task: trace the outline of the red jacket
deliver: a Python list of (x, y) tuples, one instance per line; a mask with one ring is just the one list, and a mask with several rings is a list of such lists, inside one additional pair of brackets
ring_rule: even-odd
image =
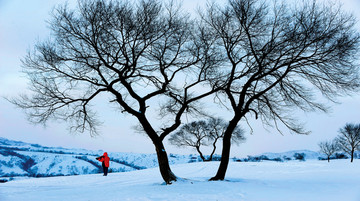
[(109, 167), (109, 163), (110, 159), (108, 156), (107, 152), (106, 151), (103, 155), (103, 156), (97, 158), (98, 161), (99, 159), (99, 161), (104, 163), (105, 167)]

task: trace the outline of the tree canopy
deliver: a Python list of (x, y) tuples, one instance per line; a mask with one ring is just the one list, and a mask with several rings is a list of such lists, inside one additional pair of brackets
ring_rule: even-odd
[(351, 158), (351, 162), (353, 162), (354, 157), (354, 153), (356, 150), (360, 150), (360, 124), (357, 124), (347, 123), (344, 127), (339, 129), (339, 134), (337, 138), (335, 140), (337, 143), (340, 149), (344, 151), (349, 154)]
[[(199, 121), (195, 121), (188, 123), (184, 125), (176, 132), (170, 135), (169, 142), (174, 145), (185, 148), (186, 147), (191, 147), (196, 149), (200, 156), (203, 161), (211, 161), (215, 152), (217, 148), (217, 144), (224, 136), (225, 131), (227, 127), (227, 123), (223, 119), (217, 118), (211, 118), (206, 121), (203, 120)], [(245, 141), (245, 131), (237, 125), (233, 132), (232, 143), (238, 145)], [(212, 150), (208, 158), (205, 157), (200, 147), (212, 145)]]

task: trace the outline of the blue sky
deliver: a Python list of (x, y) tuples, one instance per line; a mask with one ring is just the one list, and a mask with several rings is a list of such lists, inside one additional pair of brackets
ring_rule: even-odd
[[(144, 135), (136, 133), (130, 128), (137, 124), (131, 116), (125, 116), (104, 105), (97, 106), (103, 111), (107, 111), (100, 115), (100, 120), (105, 123), (100, 129), (101, 135), (95, 138), (91, 138), (88, 133), (78, 134), (69, 134), (66, 123), (62, 122), (51, 122), (45, 127), (41, 125), (33, 125), (28, 122), (24, 113), (9, 103), (5, 99), (0, 98), (0, 137), (40, 144), (47, 146), (60, 146), (72, 148), (101, 149), (109, 151), (125, 152), (154, 153), (154, 148), (150, 140)], [(21, 71), (21, 64), (20, 60), (36, 42), (47, 38), (50, 32), (45, 21), (50, 19), (49, 13), (54, 5), (65, 2), (65, 0), (33, 0), (29, 1), (19, 0), (0, 0), (0, 97), (13, 97), (27, 90), (27, 81)], [(359, 94), (352, 97), (345, 97), (338, 99), (342, 104), (328, 104), (333, 108), (329, 114), (315, 113), (306, 114), (299, 112), (298, 119), (306, 124), (305, 128), (313, 132), (307, 136), (289, 134), (285, 129), (282, 135), (273, 130), (266, 130), (261, 126), (261, 122), (253, 121), (254, 134), (246, 134), (247, 139), (246, 143), (232, 149), (232, 156), (243, 156), (268, 152), (278, 152), (299, 149), (305, 149), (318, 150), (318, 143), (324, 140), (333, 139), (337, 134), (338, 129), (348, 122), (360, 123), (360, 91)], [(353, 12), (360, 21), (360, 0), (342, 0), (345, 10)], [(206, 2), (202, 0), (183, 0), (185, 9), (193, 9), (198, 4), (202, 5)], [(179, 149), (166, 143), (167, 152), (172, 153), (196, 153), (192, 150), (186, 149)]]

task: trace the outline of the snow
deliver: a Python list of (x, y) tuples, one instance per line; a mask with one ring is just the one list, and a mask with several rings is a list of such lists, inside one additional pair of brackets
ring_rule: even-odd
[[(105, 152), (103, 151), (94, 151), (82, 149), (67, 149), (59, 147), (56, 148), (43, 146), (36, 144), (31, 144), (18, 141), (14, 141), (3, 138), (0, 137), (0, 180), (5, 181), (11, 179), (10, 177), (29, 176), (33, 177), (58, 176), (63, 176), (98, 173), (102, 171), (101, 163), (94, 158), (101, 155)], [(156, 167), (158, 166), (157, 158), (157, 154), (124, 153), (119, 153), (109, 152), (111, 166), (109, 170), (111, 172), (123, 172)], [(169, 164), (189, 163), (191, 156), (169, 154)]]
[(269, 201), (320, 201), (324, 200), (329, 201), (360, 201), (360, 160), (355, 160), (353, 164), (346, 160), (334, 160), (329, 163), (325, 161), (309, 160), (304, 162), (295, 161), (281, 162), (266, 161), (262, 162), (230, 162), (225, 181), (206, 181), (216, 173), (219, 163), (215, 162), (180, 164), (171, 166), (174, 173), (182, 179), (170, 185), (165, 185), (160, 175), (158, 168), (153, 168), (129, 172), (111, 173), (106, 177), (101, 174), (55, 177), (25, 179), (27, 180), (18, 180), (0, 184), (0, 201), (60, 200), (141, 200), (145, 201), (154, 200), (204, 200), (208, 201), (217, 200)]
[(21, 161), (19, 160), (18, 159), (18, 158), (10, 156), (4, 156), (0, 154), (0, 175), (11, 175), (15, 174), (21, 176), (29, 174), (18, 166)]

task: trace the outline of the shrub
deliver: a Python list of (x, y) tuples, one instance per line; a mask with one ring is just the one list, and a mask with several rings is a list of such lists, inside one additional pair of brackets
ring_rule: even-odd
[(283, 156), (283, 160), (285, 161), (289, 161), (293, 159), (289, 158), (291, 157)]
[(283, 162), (283, 160), (279, 157), (275, 158), (270, 160), (278, 162)]
[(305, 153), (295, 153), (294, 156), (295, 159), (301, 161), (305, 161)]
[(338, 159), (348, 159), (349, 157), (343, 153), (335, 153), (335, 158)]
[(243, 160), (246, 162), (259, 162), (265, 160), (270, 160), (267, 156), (263, 155), (259, 156), (247, 156), (249, 157)]

